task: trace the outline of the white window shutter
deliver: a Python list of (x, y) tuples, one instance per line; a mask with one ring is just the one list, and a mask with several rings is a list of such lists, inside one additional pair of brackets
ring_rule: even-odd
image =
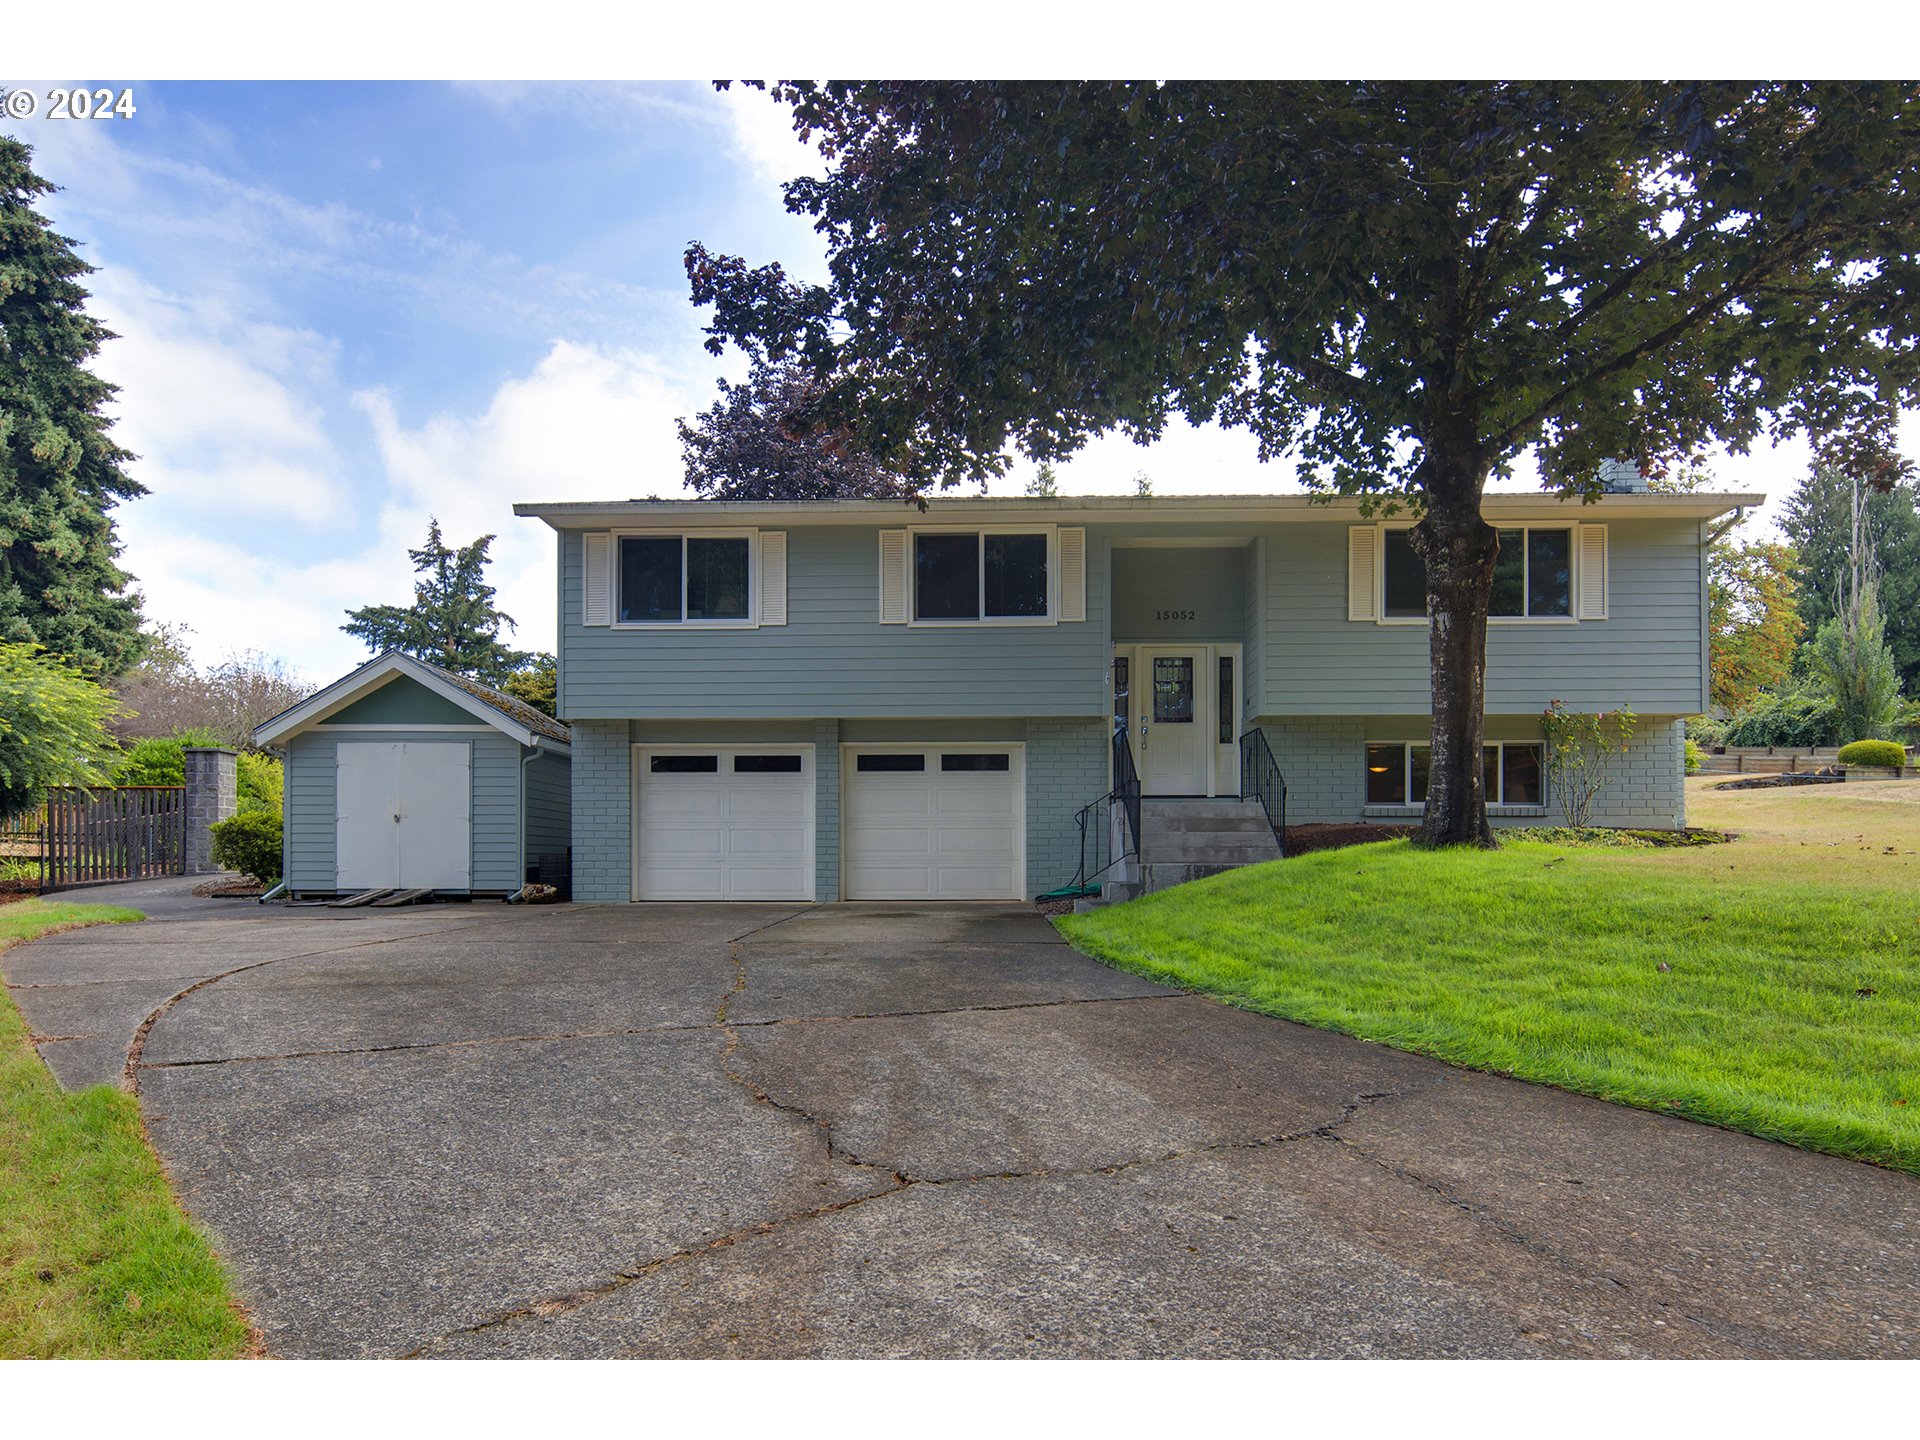
[(903, 530), (884, 530), (879, 533), (879, 621), (883, 624), (903, 624), (907, 622), (906, 545), (907, 533)]
[(1058, 533), (1059, 568), (1060, 582), (1058, 620), (1065, 622), (1077, 622), (1086, 620), (1086, 535), (1085, 528), (1062, 528)]
[(1608, 618), (1609, 603), (1608, 550), (1607, 526), (1603, 524), (1583, 524), (1578, 527), (1579, 539), (1579, 574), (1577, 618), (1581, 620), (1604, 620)]
[(612, 582), (612, 536), (607, 532), (587, 533), (584, 537), (582, 623), (587, 626), (608, 626), (611, 622)]
[(759, 623), (763, 625), (786, 625), (788, 618), (787, 533), (778, 530), (759, 533), (760, 570)]
[(1350, 526), (1348, 555), (1349, 607), (1349, 621), (1373, 621), (1378, 618), (1379, 572), (1381, 537), (1379, 527), (1372, 525)]

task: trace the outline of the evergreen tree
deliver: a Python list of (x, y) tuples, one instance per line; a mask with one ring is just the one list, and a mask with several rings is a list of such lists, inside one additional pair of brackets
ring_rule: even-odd
[[(1853, 482), (1838, 470), (1818, 467), (1786, 502), (1780, 524), (1798, 553), (1795, 570), (1800, 616), (1814, 634), (1839, 612), (1846, 591), (1852, 541)], [(1879, 606), (1885, 617), (1887, 642), (1907, 693), (1920, 693), (1920, 507), (1913, 484), (1902, 483), (1885, 492), (1863, 485), (1860, 508), (1879, 575)]]
[(495, 590), (484, 579), (492, 533), (458, 549), (446, 546), (437, 519), (431, 519), (426, 545), (408, 552), (416, 572), (425, 577), (416, 582), (414, 603), (410, 607), (375, 605), (348, 612), (348, 622), (340, 629), (364, 641), (375, 654), (395, 649), (498, 687), (535, 658), (506, 646), (500, 639), (502, 628), (514, 629), (514, 621), (494, 607)]
[(88, 294), (79, 281), (93, 270), (32, 206), (56, 188), (31, 170), (31, 147), (0, 135), (0, 640), (40, 645), (71, 660), (88, 676), (118, 675), (139, 655), (139, 600), (116, 561), (120, 549), (109, 512), (114, 503), (145, 493), (123, 468), (134, 457), (111, 441), (105, 408), (116, 389), (87, 368), (111, 333), (84, 310)]
[(1809, 669), (1832, 704), (1839, 744), (1858, 740), (1890, 737), (1899, 711), (1900, 681), (1885, 635), (1885, 624), (1872, 581), (1868, 578), (1843, 611), (1826, 620), (1808, 650)]

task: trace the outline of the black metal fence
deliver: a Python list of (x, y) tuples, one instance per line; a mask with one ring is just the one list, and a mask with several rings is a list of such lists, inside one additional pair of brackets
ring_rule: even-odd
[(41, 847), (42, 889), (50, 890), (103, 881), (151, 878), (185, 874), (185, 786), (133, 786), (108, 788), (54, 787), (49, 789)]

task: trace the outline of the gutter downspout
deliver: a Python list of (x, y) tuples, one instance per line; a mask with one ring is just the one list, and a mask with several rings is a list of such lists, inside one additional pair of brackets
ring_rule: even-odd
[(506, 899), (506, 903), (520, 903), (528, 883), (525, 877), (526, 831), (527, 819), (527, 767), (533, 761), (539, 758), (541, 753), (537, 748), (529, 747), (527, 753), (521, 759), (519, 773), (519, 811), (516, 841), (516, 877), (519, 882), (515, 889)]
[(1735, 507), (1731, 515), (1720, 524), (1707, 532), (1706, 542), (1709, 546), (1717, 542), (1741, 523), (1745, 517), (1745, 506)]

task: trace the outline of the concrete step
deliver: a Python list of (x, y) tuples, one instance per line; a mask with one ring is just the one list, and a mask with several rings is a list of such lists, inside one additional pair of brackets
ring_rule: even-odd
[(1269, 834), (1265, 837), (1238, 837), (1238, 843), (1205, 840), (1194, 837), (1149, 837), (1144, 853), (1147, 863), (1208, 863), (1226, 866), (1252, 864), (1281, 858), (1281, 852)]
[(1242, 867), (1236, 864), (1188, 863), (1150, 863), (1143, 867), (1144, 874), (1143, 883), (1145, 893), (1151, 893)]

